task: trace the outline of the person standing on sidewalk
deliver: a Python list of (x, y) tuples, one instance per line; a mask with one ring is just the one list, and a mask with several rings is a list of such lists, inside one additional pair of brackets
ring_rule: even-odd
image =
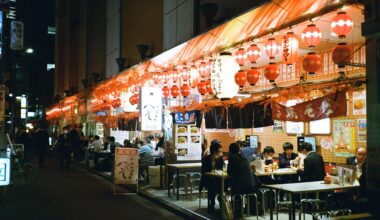
[(74, 159), (75, 161), (79, 161), (79, 155), (81, 142), (80, 137), (80, 135), (78, 131), (77, 126), (76, 124), (73, 124), (70, 131), (69, 130), (68, 136), (69, 140), (69, 144), (70, 148), (73, 153)]
[(63, 133), (59, 135), (57, 142), (59, 149), (60, 166), (63, 170), (63, 168), (68, 169), (70, 165), (71, 159), (71, 152), (69, 143), (68, 132), (68, 127), (64, 127), (63, 129)]
[(42, 123), (41, 125), (39, 125), (33, 137), (34, 142), (34, 146), (37, 152), (39, 164), (39, 167), (42, 168), (44, 167), (44, 164), (47, 151), (49, 144), (49, 137), (48, 133), (45, 129), (45, 127)]

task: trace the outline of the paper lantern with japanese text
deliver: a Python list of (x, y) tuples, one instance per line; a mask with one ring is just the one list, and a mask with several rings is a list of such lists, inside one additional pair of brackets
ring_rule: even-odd
[(265, 50), (270, 59), (275, 59), (275, 56), (278, 54), (280, 47), (276, 41), (275, 38), (269, 38), (265, 45)]
[(242, 71), (244, 70), (239, 70), (235, 75), (235, 82), (238, 86), (239, 84), (239, 86), (241, 90), (244, 86), (247, 80), (246, 72)]
[(333, 50), (332, 58), (333, 62), (337, 64), (339, 68), (344, 68), (346, 63), (351, 61), (353, 55), (353, 51), (351, 47), (350, 47), (345, 43), (339, 43), (337, 47)]
[(308, 54), (303, 60), (302, 65), (304, 70), (308, 72), (309, 75), (313, 75), (321, 69), (322, 63), (321, 58), (313, 52), (309, 53)]
[(256, 63), (259, 58), (260, 58), (261, 54), (260, 48), (255, 44), (252, 44), (247, 50), (247, 52), (246, 52), (248, 60), (253, 64)]
[(351, 17), (344, 11), (340, 11), (333, 19), (331, 23), (332, 32), (341, 38), (345, 38), (351, 31), (353, 27), (353, 21)]
[(284, 64), (291, 65), (297, 61), (298, 57), (298, 53), (299, 45), (298, 40), (296, 36), (293, 32), (288, 32), (284, 37), (282, 47), (283, 50), (282, 61)]
[(207, 71), (207, 67), (206, 62), (202, 61), (199, 66), (198, 71), (202, 79), (205, 78)]
[(279, 75), (278, 70), (276, 63), (270, 63), (269, 65), (265, 67), (264, 74), (265, 78), (269, 80), (270, 83), (274, 83), (276, 79), (277, 79)]
[(239, 69), (239, 66), (235, 60), (231, 55), (231, 53), (225, 53), (221, 53), (219, 57), (213, 62), (211, 72), (211, 83), (212, 89), (217, 98), (224, 99), (228, 99), (234, 97), (238, 93), (239, 87), (235, 82), (234, 77), (236, 73)]
[(239, 48), (234, 55), (236, 62), (240, 65), (238, 66), (243, 66), (245, 62), (246, 57), (246, 53), (244, 49), (245, 48)]
[(181, 87), (181, 90), (180, 91), (182, 96), (186, 98), (187, 97), (190, 95), (190, 89), (191, 89), (189, 85), (185, 84), (184, 83)]
[(322, 34), (319, 28), (314, 24), (309, 24), (303, 31), (301, 35), (301, 37), (304, 43), (308, 45), (309, 48), (313, 48), (318, 45), (322, 37)]
[(253, 86), (259, 81), (260, 77), (260, 72), (255, 68), (251, 68), (251, 69), (247, 71), (247, 80), (250, 85)]
[(177, 98), (179, 96), (180, 92), (180, 91), (179, 87), (175, 84), (171, 86), (173, 87), (170, 88), (170, 92), (173, 98)]

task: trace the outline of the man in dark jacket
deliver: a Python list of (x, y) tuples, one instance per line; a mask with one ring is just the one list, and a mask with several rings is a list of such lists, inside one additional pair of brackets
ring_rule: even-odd
[(59, 151), (60, 163), (60, 167), (63, 169), (68, 169), (70, 165), (71, 159), (71, 152), (69, 144), (68, 131), (68, 127), (64, 127), (63, 129), (63, 133), (59, 135), (57, 142)]
[(323, 157), (315, 152), (312, 152), (312, 146), (309, 142), (304, 142), (301, 147), (300, 149), (303, 154), (307, 156), (304, 160), (304, 170), (300, 172), (301, 178), (303, 182), (320, 181), (324, 180), (325, 174), (325, 167)]
[(37, 152), (38, 157), (39, 165), (40, 168), (44, 167), (44, 163), (48, 147), (49, 147), (49, 136), (47, 131), (45, 130), (43, 125), (40, 125), (33, 137), (34, 142), (34, 146)]
[(229, 176), (231, 180), (232, 190), (235, 195), (235, 200), (236, 204), (235, 207), (234, 218), (238, 218), (242, 217), (240, 208), (241, 206), (241, 194), (246, 194), (255, 192), (260, 184), (254, 173), (252, 171), (250, 164), (250, 160), (243, 155), (240, 151), (239, 147), (236, 143), (232, 143), (229, 147), (229, 156), (228, 167), (227, 171)]
[(208, 155), (202, 159), (202, 167), (201, 172), (202, 170), (201, 189), (204, 185), (208, 190), (208, 211), (210, 212), (214, 212), (215, 208), (215, 200), (216, 194), (220, 191), (221, 185), (219, 181), (217, 179), (213, 178), (207, 178), (204, 174), (208, 172), (212, 172), (214, 170), (223, 170), (224, 162), (221, 148), (220, 141), (216, 140), (211, 141), (210, 151), (210, 155)]
[(293, 150), (293, 144), (289, 143), (291, 142), (286, 142), (283, 144), (283, 148), (284, 152), (280, 154), (279, 155), (279, 168), (284, 168), (291, 167), (294, 161), (297, 159), (298, 155), (299, 154), (294, 153)]

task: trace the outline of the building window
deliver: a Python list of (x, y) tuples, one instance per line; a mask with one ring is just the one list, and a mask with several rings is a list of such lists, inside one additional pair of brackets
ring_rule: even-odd
[(56, 32), (55, 27), (49, 26), (48, 27), (48, 32), (47, 30), (48, 34), (56, 35), (55, 34)]
[(47, 64), (47, 68), (46, 66), (48, 72), (49, 71), (52, 69), (55, 69), (55, 64)]

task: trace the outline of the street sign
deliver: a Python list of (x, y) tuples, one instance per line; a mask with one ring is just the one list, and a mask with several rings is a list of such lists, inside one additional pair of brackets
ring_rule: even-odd
[(24, 47), (24, 25), (22, 21), (11, 21), (10, 28), (10, 48), (13, 50), (22, 50)]

